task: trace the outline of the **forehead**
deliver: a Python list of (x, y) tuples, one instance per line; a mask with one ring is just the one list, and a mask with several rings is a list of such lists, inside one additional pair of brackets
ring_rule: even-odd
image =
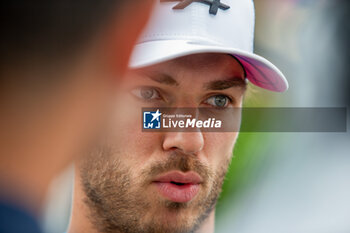
[(162, 73), (170, 75), (175, 78), (180, 79), (184, 76), (187, 78), (193, 78), (200, 77), (200, 80), (205, 81), (211, 80), (224, 77), (226, 78), (231, 77), (235, 77), (244, 78), (244, 70), (241, 64), (232, 56), (227, 54), (207, 53), (198, 54), (190, 55), (178, 58), (147, 67), (138, 70), (144, 72), (149, 72)]

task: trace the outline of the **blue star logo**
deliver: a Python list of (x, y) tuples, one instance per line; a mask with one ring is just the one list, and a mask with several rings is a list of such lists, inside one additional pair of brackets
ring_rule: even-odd
[(160, 129), (161, 127), (161, 122), (160, 118), (162, 114), (163, 113), (160, 113), (159, 109), (155, 112), (147, 111), (143, 112), (143, 128), (146, 129)]

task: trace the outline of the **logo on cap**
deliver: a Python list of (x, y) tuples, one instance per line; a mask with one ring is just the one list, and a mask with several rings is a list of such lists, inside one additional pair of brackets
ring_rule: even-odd
[(230, 8), (231, 7), (227, 5), (220, 2), (220, 0), (159, 0), (162, 2), (176, 2), (180, 1), (180, 3), (179, 3), (172, 8), (176, 10), (180, 9), (184, 9), (185, 8), (194, 2), (196, 2), (206, 4), (210, 6), (209, 13), (213, 15), (216, 15), (219, 9), (224, 10), (226, 10)]

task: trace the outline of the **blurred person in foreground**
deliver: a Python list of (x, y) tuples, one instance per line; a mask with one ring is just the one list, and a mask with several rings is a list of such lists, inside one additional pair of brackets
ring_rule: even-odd
[(118, 83), (126, 69), (132, 48), (149, 15), (153, 2), (149, 0), (136, 1), (116, 0), (70, 0), (50, 1), (18, 0), (1, 3), (0, 76), (0, 213), (0, 233), (13, 232), (40, 232), (38, 221), (47, 189), (52, 178), (68, 165), (75, 157), (86, 152), (96, 138), (102, 128), (102, 123), (109, 114)]
[(203, 232), (214, 232), (215, 207), (227, 169), (232, 157), (232, 151), (238, 135), (238, 132), (203, 132), (199, 129), (194, 132), (143, 132), (140, 110), (144, 107), (157, 108), (166, 107), (177, 109), (181, 107), (196, 108), (210, 108), (214, 113), (241, 107), (246, 88), (247, 80), (260, 87), (279, 92), (285, 91), (289, 86), (282, 73), (272, 64), (260, 56), (253, 54), (254, 10), (253, 4), (251, 0), (199, 1), (159, 1), (145, 32), (136, 46), (130, 64), (131, 70), (121, 84), (123, 96), (116, 100), (116, 110), (120, 113), (110, 129), (123, 137), (115, 137), (111, 131), (101, 145), (88, 156), (77, 162), (72, 216), (69, 233), (104, 233), (108, 232), (125, 233), (154, 232), (164, 233)]

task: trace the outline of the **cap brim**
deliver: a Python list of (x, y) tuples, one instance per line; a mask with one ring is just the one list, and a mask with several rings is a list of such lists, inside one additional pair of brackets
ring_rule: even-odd
[(264, 58), (258, 55), (237, 49), (224, 47), (223, 46), (194, 42), (187, 40), (159, 40), (157, 41), (152, 41), (140, 43), (135, 46), (130, 63), (130, 68), (141, 68), (163, 62), (180, 57), (193, 54), (204, 53), (222, 53), (234, 55), (242, 64), (245, 69), (248, 80), (255, 85), (268, 90), (279, 92), (285, 92), (288, 88), (288, 82), (280, 70), (270, 62)]

